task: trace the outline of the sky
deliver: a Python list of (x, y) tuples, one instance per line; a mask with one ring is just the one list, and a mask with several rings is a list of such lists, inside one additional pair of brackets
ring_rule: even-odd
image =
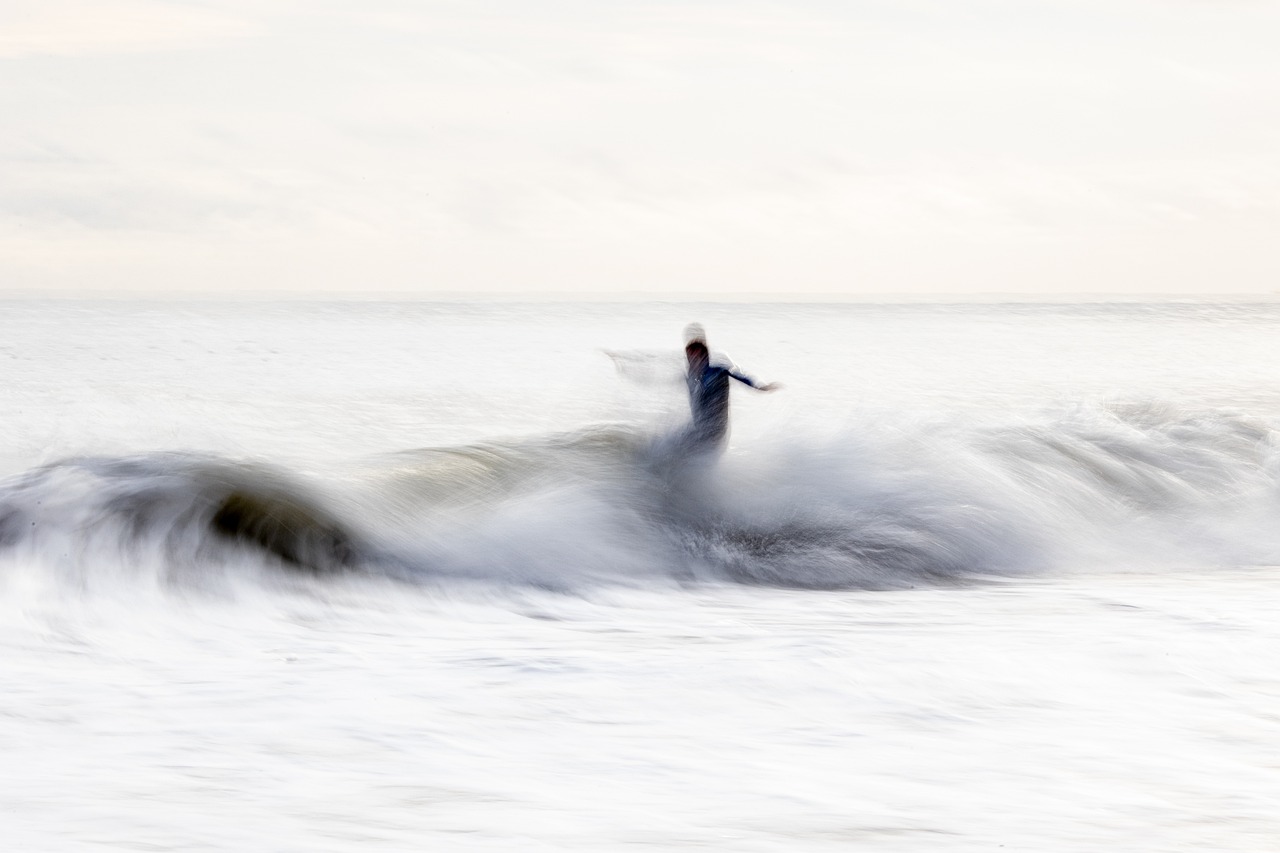
[(1280, 2), (1249, 0), (850, 0), (627, 2), (622, 0), (5, 0), (0, 10), (0, 293), (349, 294), (424, 296), (448, 293), (852, 298), (933, 294), (1109, 294), (1280, 293)]

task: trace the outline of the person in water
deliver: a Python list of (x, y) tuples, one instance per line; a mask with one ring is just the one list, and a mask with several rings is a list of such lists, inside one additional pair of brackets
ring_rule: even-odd
[(685, 350), (687, 362), (686, 381), (689, 393), (692, 422), (687, 435), (693, 450), (722, 450), (729, 431), (729, 408), (730, 378), (757, 390), (769, 393), (781, 387), (778, 383), (761, 384), (728, 364), (712, 361), (703, 328), (695, 323), (685, 328)]

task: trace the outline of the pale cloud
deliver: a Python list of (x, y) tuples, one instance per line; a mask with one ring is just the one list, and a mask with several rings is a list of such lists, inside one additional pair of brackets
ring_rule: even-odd
[(210, 41), (251, 35), (256, 29), (244, 18), (199, 6), (153, 0), (8, 0), (0, 9), (0, 60), (36, 56), (80, 56), (108, 53), (174, 50), (194, 47)]
[(6, 131), (0, 145), (0, 286), (51, 288), (482, 290), (905, 291), (1025, 290), (1043, 286), (1092, 290), (1197, 289), (1231, 268), (1239, 290), (1270, 289), (1280, 269), (1267, 234), (1280, 216), (1280, 64), (1272, 48), (1280, 34), (1275, 4), (1216, 6), (1113, 0), (836, 3), (592, 2), (210, 2), (198, 5), (115, 2), (40, 6), (81, 27), (53, 27), (44, 11), (0, 36), (0, 73), (21, 85), (0, 88)]

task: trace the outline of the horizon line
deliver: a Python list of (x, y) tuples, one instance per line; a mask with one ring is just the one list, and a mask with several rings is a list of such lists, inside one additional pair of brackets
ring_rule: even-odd
[(765, 292), (739, 293), (651, 291), (623, 291), (611, 293), (564, 291), (488, 291), (479, 293), (460, 291), (269, 291), (187, 291), (181, 292), (134, 290), (102, 291), (46, 291), (0, 288), (0, 302), (53, 301), (264, 302), (544, 303), (589, 303), (856, 304), (983, 304), (1006, 303), (1046, 304), (1076, 303), (1081, 304), (1116, 303), (1259, 303), (1280, 302), (1280, 291), (1225, 293), (1191, 292), (1149, 293), (1113, 293), (1083, 292), (1031, 294), (999, 291), (964, 293), (891, 293)]

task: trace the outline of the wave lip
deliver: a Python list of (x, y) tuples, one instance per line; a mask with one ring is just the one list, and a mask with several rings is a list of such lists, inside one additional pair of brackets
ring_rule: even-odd
[(364, 543), (307, 485), (271, 467), (187, 454), (164, 453), (118, 458), (103, 457), (70, 459), (29, 471), (0, 486), (0, 545), (50, 556), (66, 553), (84, 568), (112, 554), (126, 561), (150, 550), (174, 574), (217, 559), (217, 551), (237, 544), (256, 550), (291, 568), (324, 574), (355, 566)]

